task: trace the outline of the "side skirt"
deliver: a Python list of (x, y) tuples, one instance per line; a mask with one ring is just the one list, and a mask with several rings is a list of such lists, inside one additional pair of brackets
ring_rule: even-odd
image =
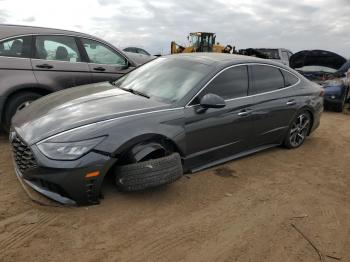
[[(266, 145), (262, 146), (239, 153), (222, 159), (207, 163), (204, 164), (196, 167), (187, 167), (184, 169), (187, 170), (191, 173), (194, 173), (210, 167), (218, 165), (235, 159), (241, 158), (245, 156), (253, 154), (267, 149), (275, 147), (281, 145), (279, 144), (269, 144), (271, 145)], [(186, 157), (184, 160), (185, 166), (186, 166)]]

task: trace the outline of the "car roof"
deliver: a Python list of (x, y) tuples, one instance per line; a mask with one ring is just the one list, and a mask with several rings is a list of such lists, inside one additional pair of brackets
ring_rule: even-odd
[(248, 56), (232, 54), (218, 53), (185, 53), (181, 54), (177, 54), (165, 56), (166, 57), (179, 59), (196, 61), (200, 63), (217, 66), (225, 66), (243, 63), (256, 63), (269, 64), (284, 68), (287, 68), (280, 63), (276, 62), (266, 59), (257, 58), (257, 57)]
[(57, 29), (53, 28), (49, 28), (33, 26), (18, 25), (4, 24), (0, 24), (0, 39), (2, 39), (20, 35), (39, 34), (61, 34), (91, 38), (97, 39), (102, 41), (105, 42), (97, 37), (87, 34), (74, 31)]

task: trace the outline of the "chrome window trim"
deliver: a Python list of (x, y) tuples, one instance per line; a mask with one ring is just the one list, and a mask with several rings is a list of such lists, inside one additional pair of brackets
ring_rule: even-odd
[[(110, 119), (99, 121), (89, 124), (84, 125), (67, 130), (51, 136), (43, 139), (35, 143), (35, 145), (37, 145), (46, 142), (46, 141), (65, 134), (69, 132), (73, 132), (80, 129), (92, 126), (98, 124), (111, 122), (120, 119), (128, 118), (130, 117), (137, 116), (154, 113), (163, 112), (172, 111), (180, 109), (184, 110), (184, 107), (176, 107), (178, 108), (173, 108), (163, 109), (146, 112), (133, 114), (134, 115), (129, 115), (117, 117)], [(151, 109), (149, 108), (142, 108), (142, 109), (126, 111), (126, 112), (130, 112), (143, 110), (146, 109)]]
[(227, 67), (221, 70), (210, 79), (193, 97), (186, 105), (185, 108), (190, 108), (198, 105), (200, 104), (190, 105), (189, 105), (211, 82), (219, 75), (223, 72), (231, 68), (242, 66), (257, 65), (268, 66), (283, 70), (295, 76), (298, 80), (295, 84), (290, 86), (275, 90), (261, 93), (257, 94), (249, 95), (225, 100), (226, 102), (253, 97), (267, 94), (282, 91), (293, 87), (297, 85), (301, 82), (301, 80), (295, 73), (281, 67), (274, 65), (266, 63), (260, 63), (254, 62), (252, 63), (245, 63), (233, 65)]
[[(33, 61), (41, 61), (56, 62), (70, 63), (79, 64), (83, 64), (87, 65), (89, 63), (85, 62), (74, 62), (70, 61), (56, 60), (47, 59), (33, 58), (27, 58), (30, 59)], [(32, 69), (35, 70), (41, 70), (39, 69)], [(42, 69), (45, 70), (51, 70), (49, 69)]]
[[(11, 36), (0, 39), (0, 43), (1, 42), (15, 38), (17, 38), (29, 36), (64, 36), (82, 38), (92, 40), (100, 43), (107, 46), (111, 49), (113, 50), (123, 57), (128, 61), (130, 60), (120, 51), (120, 50), (113, 46), (103, 40), (102, 41), (92, 37), (94, 36), (88, 37), (90, 36), (82, 36), (77, 33), (77, 35), (72, 34), (56, 33), (31, 33), (27, 34), (22, 34), (14, 36)], [(81, 63), (91, 63), (89, 62), (78, 62)], [(56, 60), (49, 60), (52, 61), (58, 61)], [(1, 56), (4, 57), (9, 57), (7, 56)], [(44, 60), (46, 59), (42, 59), (40, 60)]]
[(32, 58), (26, 57), (21, 57), (7, 56), (1, 56), (0, 54), (0, 60), (1, 58), (10, 59), (26, 59), (30, 60)]

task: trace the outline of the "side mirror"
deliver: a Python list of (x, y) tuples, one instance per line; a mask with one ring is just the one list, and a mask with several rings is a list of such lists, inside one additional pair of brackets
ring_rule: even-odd
[(200, 101), (200, 105), (204, 108), (208, 109), (209, 108), (222, 108), (226, 106), (225, 100), (221, 97), (215, 94), (210, 93), (203, 96)]

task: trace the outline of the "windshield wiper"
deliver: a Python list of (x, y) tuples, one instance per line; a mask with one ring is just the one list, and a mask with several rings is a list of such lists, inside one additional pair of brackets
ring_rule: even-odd
[(139, 91), (135, 90), (131, 88), (130, 88), (126, 90), (134, 94), (144, 97), (149, 99), (151, 97), (146, 94)]
[(119, 86), (115, 84), (115, 82), (112, 84), (114, 85), (118, 88), (123, 90), (134, 94), (137, 95), (144, 97), (149, 99), (151, 97), (146, 94), (139, 91), (135, 90), (131, 88), (124, 88)]

